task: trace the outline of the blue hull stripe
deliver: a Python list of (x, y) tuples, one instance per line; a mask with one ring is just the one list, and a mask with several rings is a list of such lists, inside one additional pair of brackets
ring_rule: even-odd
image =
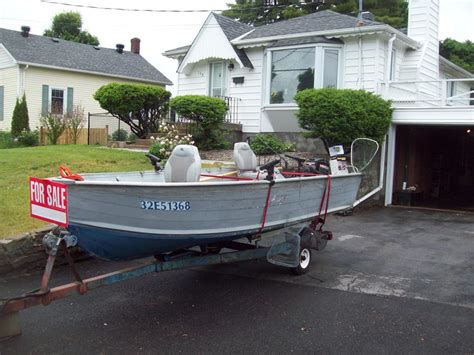
[(126, 260), (140, 258), (185, 248), (241, 238), (255, 233), (256, 231), (234, 233), (225, 235), (184, 236), (168, 235), (152, 235), (148, 234), (116, 230), (73, 224), (68, 227), (69, 232), (77, 236), (79, 245), (81, 248), (94, 256), (108, 260)]

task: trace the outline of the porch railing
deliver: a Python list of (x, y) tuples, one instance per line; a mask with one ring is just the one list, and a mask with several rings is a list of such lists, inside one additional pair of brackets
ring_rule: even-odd
[(392, 100), (395, 106), (459, 106), (463, 107), (470, 106), (474, 109), (474, 78), (467, 78), (463, 79), (451, 79), (429, 80), (407, 81), (391, 81), (387, 83), (379, 83), (376, 91), (385, 98)]
[(239, 122), (238, 116), (239, 110), (239, 103), (241, 100), (240, 98), (227, 96), (219, 96), (217, 97), (223, 99), (226, 103), (228, 107), (228, 110), (226, 114), (225, 121), (225, 122), (230, 123), (238, 124)]

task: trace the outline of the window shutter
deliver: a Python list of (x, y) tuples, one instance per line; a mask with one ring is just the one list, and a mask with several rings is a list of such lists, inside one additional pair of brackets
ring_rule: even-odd
[(73, 88), (69, 87), (67, 89), (67, 108), (66, 110), (69, 115), (73, 113)]
[(4, 117), (4, 86), (0, 86), (0, 121), (3, 121)]
[(41, 111), (43, 115), (46, 115), (48, 113), (49, 109), (49, 86), (47, 85), (43, 85), (42, 88), (42, 109)]

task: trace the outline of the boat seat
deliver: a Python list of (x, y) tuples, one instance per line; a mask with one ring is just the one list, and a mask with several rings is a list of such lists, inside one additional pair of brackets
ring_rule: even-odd
[(244, 142), (238, 142), (234, 144), (234, 152), (233, 150), (234, 160), (238, 170), (238, 176), (241, 177), (257, 179), (262, 179), (267, 175), (260, 173), (257, 169), (257, 159), (255, 154), (250, 147), (248, 143)]
[(165, 178), (165, 182), (197, 182), (200, 180), (201, 168), (201, 159), (197, 147), (190, 145), (177, 145), (173, 150), (165, 165), (164, 172)]

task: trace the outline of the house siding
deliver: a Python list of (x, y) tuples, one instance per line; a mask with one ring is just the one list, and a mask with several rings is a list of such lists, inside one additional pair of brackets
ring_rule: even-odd
[[(100, 86), (113, 82), (128, 83), (140, 83), (139, 81), (135, 82), (133, 81), (96, 75), (82, 73), (78, 73), (35, 67), (29, 67), (24, 73), (24, 89), (27, 99), (30, 121), (30, 128), (40, 127), (39, 121), (42, 107), (42, 89), (43, 85), (47, 85), (51, 88), (57, 88), (64, 89), (67, 94), (68, 87), (74, 89), (73, 105), (81, 105), (84, 109), (85, 116), (89, 112), (93, 113), (104, 112), (97, 101), (92, 96)], [(91, 121), (91, 127), (103, 127), (108, 124), (112, 130), (116, 129), (117, 119), (98, 118)], [(142, 83), (149, 85), (149, 83)]]
[(0, 130), (11, 130), (11, 119), (16, 101), (18, 93), (18, 75), (19, 70), (17, 66), (1, 69), (0, 70), (0, 85), (4, 87), (3, 108), (3, 120), (0, 121)]
[[(379, 58), (378, 41), (376, 36), (364, 36), (362, 39), (362, 58), (360, 58), (359, 38), (344, 38), (343, 69), (343, 73), (344, 77), (343, 88), (350, 89), (363, 89), (374, 92), (377, 88), (377, 81), (380, 80), (379, 65), (380, 60)], [(360, 60), (363, 62), (360, 65)]]
[[(253, 48), (246, 51), (247, 54), (255, 69), (241, 68), (236, 68), (230, 73), (229, 96), (239, 98), (238, 107), (238, 117), (243, 126), (243, 133), (257, 133), (260, 129), (260, 120), (262, 100), (263, 85), (262, 81), (263, 77), (263, 61), (264, 53), (262, 48)], [(232, 81), (232, 77), (238, 77), (243, 75), (244, 79), (244, 84), (234, 84)]]

